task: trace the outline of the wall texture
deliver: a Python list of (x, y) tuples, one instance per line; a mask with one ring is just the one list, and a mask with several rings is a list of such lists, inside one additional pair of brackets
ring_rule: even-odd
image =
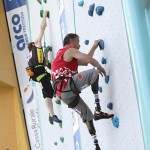
[[(73, 12), (73, 5), (71, 1), (64, 0), (65, 6), (65, 12), (67, 20), (67, 26), (68, 32), (73, 32), (72, 26), (75, 26), (76, 32), (80, 37), (81, 51), (87, 53), (93, 43), (95, 39), (103, 39), (105, 43), (105, 49), (101, 51), (97, 49), (94, 56), (100, 63), (102, 58), (103, 57), (107, 59), (107, 64), (103, 65), (106, 70), (108, 75), (110, 76), (110, 80), (108, 84), (106, 84), (104, 78), (100, 78), (99, 85), (103, 88), (103, 92), (99, 94), (101, 100), (102, 110), (108, 112), (112, 112), (119, 117), (120, 124), (118, 129), (113, 127), (111, 120), (103, 120), (95, 122), (98, 138), (102, 149), (111, 149), (115, 150), (124, 149), (135, 149), (144, 150), (144, 145), (141, 124), (137, 99), (136, 95), (131, 63), (125, 24), (124, 16), (123, 11), (122, 4), (120, 0), (112, 1), (114, 0), (107, 1), (101, 0), (103, 1), (96, 0), (92, 1), (84, 1), (83, 7), (79, 7), (78, 2), (80, 1), (74, 1), (74, 14)], [(92, 149), (92, 142), (91, 138), (88, 134), (87, 129), (80, 119), (80, 125), (81, 141), (83, 150), (86, 149)], [(92, 110), (94, 111), (94, 97), (91, 92), (89, 87), (81, 94), (83, 98)], [(104, 13), (100, 16), (97, 15), (95, 10), (97, 6), (104, 6)], [(88, 15), (89, 6), (95, 3), (95, 7), (92, 17)], [(107, 104), (113, 101), (114, 107), (112, 111), (107, 108)], [(93, 67), (89, 65), (87, 68), (82, 67), (78, 70), (80, 71)], [(85, 40), (89, 40), (89, 45), (85, 45), (84, 42)], [(72, 23), (73, 18), (76, 20)]]

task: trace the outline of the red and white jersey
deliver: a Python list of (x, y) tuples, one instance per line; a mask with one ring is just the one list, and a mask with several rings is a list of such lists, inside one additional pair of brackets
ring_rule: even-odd
[[(67, 62), (63, 60), (63, 56), (65, 52), (68, 48), (64, 48), (60, 49), (57, 53), (56, 57), (53, 62), (52, 65), (52, 78), (53, 82), (59, 77), (70, 77), (76, 74), (77, 72), (78, 67), (78, 63), (77, 59), (74, 58), (71, 62)], [(68, 79), (63, 80), (65, 81), (63, 85), (62, 90), (66, 87), (68, 80)], [(56, 93), (59, 99), (61, 96), (61, 92), (57, 91), (56, 92)], [(57, 89), (60, 89), (60, 82), (57, 87)]]

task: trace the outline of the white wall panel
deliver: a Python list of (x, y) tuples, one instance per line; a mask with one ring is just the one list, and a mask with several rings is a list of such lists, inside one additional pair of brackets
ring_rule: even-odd
[[(81, 51), (87, 53), (94, 41), (94, 40), (102, 38), (105, 43), (105, 50), (101, 51), (97, 49), (94, 56), (100, 63), (102, 57), (105, 57), (107, 60), (107, 64), (102, 66), (104, 66), (107, 72), (110, 77), (110, 80), (108, 84), (105, 84), (104, 79), (100, 77), (100, 81), (99, 82), (103, 89), (103, 93), (99, 93), (100, 98), (101, 100), (102, 110), (108, 112), (113, 113), (120, 118), (120, 124), (118, 129), (113, 126), (111, 120), (103, 120), (95, 122), (95, 124), (97, 131), (98, 139), (102, 149), (111, 150), (121, 150), (125, 149), (129, 150), (133, 149), (144, 150), (143, 140), (141, 126), (137, 101), (136, 96), (132, 71), (131, 66), (129, 51), (125, 25), (124, 18), (121, 1), (117, 0), (103, 1), (96, 0), (92, 1), (84, 1), (84, 7), (78, 7), (78, 1), (75, 1), (76, 32), (80, 37), (81, 47)], [(80, 119), (81, 137), (83, 150), (88, 149), (92, 149), (92, 141), (85, 126)], [(87, 103), (94, 112), (94, 97), (89, 87), (81, 94), (83, 98)], [(89, 16), (88, 13), (89, 5), (93, 4), (94, 2), (96, 6), (104, 6), (105, 9), (102, 16), (98, 16), (94, 9), (93, 17)], [(70, 3), (66, 0), (64, 0), (66, 5), (66, 9), (67, 27), (71, 28), (72, 23), (68, 22), (72, 19), (72, 14), (70, 13), (72, 8)], [(107, 102), (113, 102), (114, 109), (112, 111), (107, 108)], [(90, 41), (88, 46), (84, 44), (85, 39)], [(80, 68), (80, 71), (91, 67), (90, 65), (86, 68)]]
[[(111, 119), (94, 122), (97, 132), (99, 142), (102, 149), (107, 150), (144, 150), (144, 146), (138, 107), (136, 96), (132, 71), (125, 25), (121, 2), (120, 0), (104, 0), (84, 1), (84, 7), (78, 7), (78, 1), (74, 1), (75, 11), (74, 14), (72, 1), (64, 0), (65, 12), (68, 32), (76, 32), (80, 37), (81, 51), (87, 53), (95, 39), (103, 39), (105, 43), (105, 50), (100, 51), (98, 47), (93, 57), (100, 62), (102, 57), (107, 58), (107, 64), (103, 65), (110, 77), (109, 83), (105, 84), (104, 78), (100, 78), (99, 84), (103, 88), (103, 92), (98, 94), (101, 100), (102, 110), (114, 114), (119, 117), (120, 123), (119, 128), (115, 128), (112, 123)], [(44, 100), (40, 91), (40, 87), (37, 83), (38, 99), (37, 97), (40, 114), (40, 122), (43, 146), (44, 150), (54, 149), (65, 150), (73, 150), (74, 148), (72, 128), (72, 124), (71, 113), (67, 106), (63, 104), (60, 106), (54, 104), (54, 108), (56, 112), (63, 121), (63, 129), (58, 128), (58, 124), (50, 125), (48, 121), (48, 113), (44, 104)], [(50, 10), (50, 17), (49, 24), (46, 30), (45, 35), (46, 43), (49, 44), (51, 36), (54, 57), (56, 54), (58, 49), (62, 47), (59, 19), (59, 10), (58, 1), (49, 1), (45, 4), (43, 4), (43, 8)], [(34, 40), (39, 32), (39, 25), (41, 21), (39, 14), (41, 7), (37, 1), (29, 1), (31, 33), (32, 39)], [(85, 125), (80, 118), (80, 132), (81, 136), (82, 150), (89, 150), (93, 149), (92, 139), (87, 130)], [(91, 91), (89, 86), (89, 88), (85, 89), (81, 95), (82, 97), (92, 110), (94, 113), (94, 97)], [(104, 6), (105, 9), (102, 16), (98, 16), (95, 11), (93, 17), (89, 16), (88, 13), (89, 5), (93, 4), (94, 2), (96, 6)], [(106, 105), (110, 102), (112, 102), (114, 107), (113, 110), (109, 110)], [(80, 67), (79, 70), (80, 71), (93, 67), (90, 65), (87, 67)], [(60, 135), (65, 138), (63, 145), (59, 140)], [(89, 45), (84, 44), (84, 40), (89, 40)], [(55, 141), (59, 142), (57, 146), (53, 144)], [(75, 16), (75, 22), (73, 21)]]

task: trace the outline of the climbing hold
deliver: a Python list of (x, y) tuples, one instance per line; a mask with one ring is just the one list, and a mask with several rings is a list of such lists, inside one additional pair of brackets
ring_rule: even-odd
[(111, 102), (107, 104), (107, 106), (111, 111), (113, 108), (113, 102), (112, 104)]
[(82, 0), (78, 2), (78, 5), (82, 7), (84, 4), (84, 0)]
[(63, 144), (64, 140), (64, 137), (60, 137), (60, 140)]
[(88, 12), (89, 16), (93, 16), (93, 13), (95, 6), (94, 2), (93, 4), (89, 6), (89, 8)]
[(89, 6), (89, 10), (92, 11), (94, 11), (95, 6), (94, 2), (93, 4)]
[(104, 49), (104, 41), (101, 39), (99, 43), (99, 47), (101, 51), (102, 50)]
[(84, 44), (85, 42), (85, 45), (87, 45), (89, 44), (89, 40), (85, 40)]
[(46, 2), (47, 4), (47, 0), (43, 0), (45, 4)]
[(105, 83), (108, 84), (109, 80), (109, 75), (106, 75), (105, 78)]
[(56, 142), (54, 142), (54, 145), (58, 145), (58, 143)]
[(102, 87), (99, 87), (99, 92), (102, 93)]
[(40, 17), (43, 17), (44, 10), (40, 10)]
[(98, 16), (102, 15), (103, 11), (104, 11), (104, 7), (102, 6), (97, 6), (96, 9), (96, 13)]
[(106, 64), (106, 59), (103, 57), (102, 56), (101, 62), (102, 64)]
[[(45, 10), (40, 10), (40, 17), (43, 17), (44, 11)], [(49, 18), (50, 14), (48, 10), (47, 14), (47, 18)]]
[(62, 128), (62, 120), (59, 124), (59, 127)]
[(54, 101), (57, 103), (55, 104), (61, 105), (61, 101), (58, 99)]
[(92, 13), (89, 9), (88, 12), (89, 16), (93, 16), (93, 11)]
[(115, 115), (112, 119), (112, 124), (113, 122), (114, 127), (118, 128), (119, 126), (119, 118), (116, 116)]
[(42, 4), (41, 1), (42, 0), (36, 0), (41, 4)]

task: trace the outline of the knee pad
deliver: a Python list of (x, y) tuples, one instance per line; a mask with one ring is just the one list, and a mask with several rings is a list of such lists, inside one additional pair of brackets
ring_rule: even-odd
[(93, 120), (89, 121), (86, 121), (85, 123), (87, 126), (88, 130), (91, 135), (95, 135), (96, 133), (95, 126), (94, 128)]

